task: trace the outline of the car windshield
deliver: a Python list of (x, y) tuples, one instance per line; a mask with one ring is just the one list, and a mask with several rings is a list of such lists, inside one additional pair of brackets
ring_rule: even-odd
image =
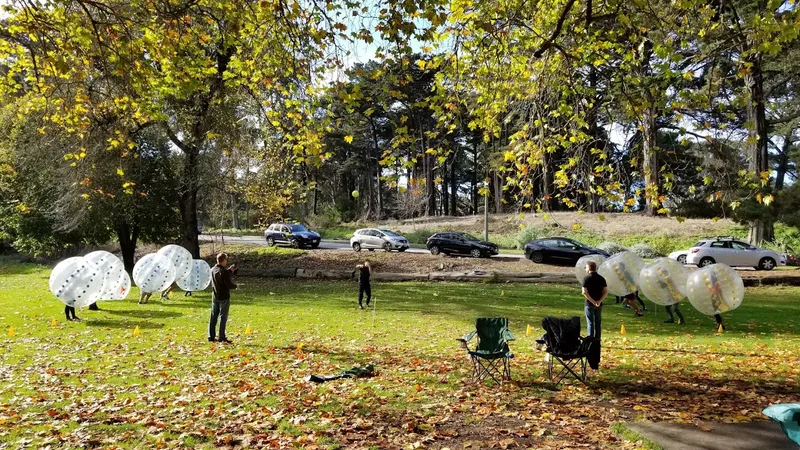
[(465, 234), (467, 233), (461, 235), (467, 241), (480, 241), (480, 239), (469, 234)]
[(705, 241), (700, 241), (696, 243), (691, 247), (702, 247), (705, 243)]
[(380, 229), (381, 232), (388, 236), (395, 237), (400, 237), (400, 235), (388, 230)]
[(569, 246), (573, 246), (579, 248), (584, 248), (584, 245), (575, 241), (574, 241), (567, 239), (562, 240)]
[(294, 224), (288, 226), (291, 232), (304, 232), (308, 230), (302, 225), (298, 224)]

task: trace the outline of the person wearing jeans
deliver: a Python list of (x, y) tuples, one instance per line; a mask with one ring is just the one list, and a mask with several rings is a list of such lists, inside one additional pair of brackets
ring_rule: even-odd
[(217, 263), (212, 269), (212, 305), (211, 314), (208, 331), (208, 341), (211, 342), (215, 341), (217, 335), (216, 330), (217, 321), (219, 320), (219, 342), (226, 343), (232, 343), (226, 336), (226, 326), (230, 305), (230, 290), (238, 287), (231, 279), (232, 272), (236, 269), (233, 265), (229, 270), (226, 266), (227, 262), (227, 254), (221, 253), (217, 255)]
[(601, 322), (602, 304), (608, 294), (608, 290), (606, 280), (596, 272), (597, 268), (596, 262), (592, 261), (587, 261), (585, 268), (588, 274), (584, 279), (582, 285), (582, 293), (585, 299), (585, 312), (587, 319), (587, 331), (588, 337), (599, 341), (601, 337)]
[(683, 326), (686, 322), (684, 317), (681, 312), (679, 307), (679, 303), (675, 303), (674, 305), (666, 305), (666, 311), (669, 317), (664, 323), (674, 323), (675, 321), (673, 314), (673, 308), (679, 319), (679, 324)]

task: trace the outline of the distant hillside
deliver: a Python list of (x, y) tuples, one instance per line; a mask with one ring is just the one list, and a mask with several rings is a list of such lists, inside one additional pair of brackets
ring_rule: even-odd
[[(575, 212), (557, 212), (545, 214), (527, 214), (522, 218), (518, 215), (490, 215), (490, 234), (507, 234), (516, 232), (523, 226), (541, 228), (553, 227), (571, 231), (578, 229), (582, 232), (603, 236), (609, 239), (631, 235), (663, 235), (679, 237), (693, 237), (722, 235), (733, 232), (742, 233), (745, 229), (729, 219), (722, 219), (715, 221), (708, 219), (687, 219), (681, 223), (674, 218), (660, 216), (655, 217), (631, 213), (583, 214)], [(478, 233), (483, 231), (483, 216), (467, 216), (463, 217), (434, 217), (409, 220), (380, 222), (380, 226), (404, 232), (411, 232), (417, 229), (451, 229)]]

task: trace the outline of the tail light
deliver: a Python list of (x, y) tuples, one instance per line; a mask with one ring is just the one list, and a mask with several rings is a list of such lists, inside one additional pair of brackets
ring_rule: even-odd
[(690, 251), (691, 253), (695, 253), (699, 252), (700, 249), (698, 248), (694, 248), (690, 249)]

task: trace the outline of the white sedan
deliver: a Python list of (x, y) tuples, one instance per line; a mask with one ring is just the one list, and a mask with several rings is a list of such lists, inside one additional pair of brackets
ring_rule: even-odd
[(733, 267), (753, 267), (760, 270), (771, 270), (780, 265), (786, 265), (785, 255), (781, 255), (773, 251), (756, 247), (746, 243), (729, 238), (702, 239), (687, 251), (683, 252), (679, 251), (671, 253), (669, 257), (685, 264), (690, 264), (702, 267), (717, 263), (723, 263)]
[(378, 249), (382, 249), (388, 252), (394, 250), (403, 252), (409, 248), (409, 243), (407, 239), (391, 231), (384, 229), (369, 228), (356, 230), (350, 241), (351, 246), (357, 253), (363, 249), (367, 249), (371, 251)]

